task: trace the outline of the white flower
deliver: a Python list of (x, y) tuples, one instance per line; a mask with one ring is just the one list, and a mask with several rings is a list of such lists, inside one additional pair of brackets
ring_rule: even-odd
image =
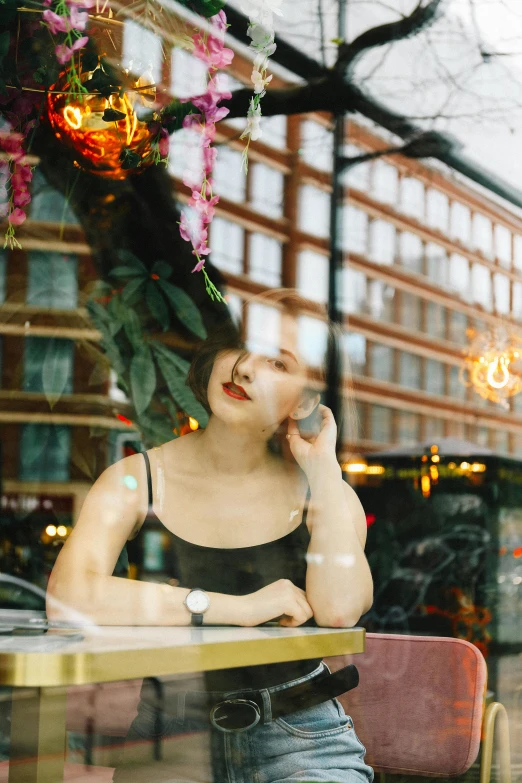
[(271, 74), (268, 78), (263, 78), (263, 76), (259, 71), (254, 69), (252, 73), (252, 81), (254, 85), (254, 92), (257, 94), (264, 94), (265, 88), (269, 84), (273, 77)]
[(261, 114), (261, 109), (260, 105), (255, 106), (252, 98), (247, 116), (247, 125), (240, 137), (241, 139), (250, 136), (251, 140), (256, 140), (260, 138), (262, 134), (260, 126)]
[(248, 0), (248, 2), (241, 3), (241, 9), (248, 16), (251, 21), (258, 21), (268, 26), (272, 26), (274, 14), (281, 16), (283, 15), (280, 7), (282, 0)]

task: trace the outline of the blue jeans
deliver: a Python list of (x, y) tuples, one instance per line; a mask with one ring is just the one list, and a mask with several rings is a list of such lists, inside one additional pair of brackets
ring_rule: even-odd
[[(174, 783), (178, 781), (225, 783), (373, 783), (374, 771), (364, 760), (366, 751), (356, 734), (353, 722), (336, 698), (271, 721), (268, 713), (265, 723), (243, 732), (225, 733), (210, 726), (207, 714), (187, 715), (184, 708), (183, 694), (179, 695), (174, 712), (164, 713), (159, 730), (157, 710), (145, 701), (140, 702), (137, 715), (126, 739), (137, 741), (194, 732), (206, 732), (209, 737), (210, 777), (187, 776), (185, 764), (183, 776), (177, 776), (176, 768), (166, 769), (164, 763), (150, 761), (149, 767), (141, 779), (127, 766), (118, 767), (113, 782), (129, 783), (140, 780), (157, 783)], [(262, 691), (265, 706), (269, 704), (268, 694), (316, 677), (324, 665), (319, 668), (307, 676)], [(158, 776), (153, 772), (156, 763)]]

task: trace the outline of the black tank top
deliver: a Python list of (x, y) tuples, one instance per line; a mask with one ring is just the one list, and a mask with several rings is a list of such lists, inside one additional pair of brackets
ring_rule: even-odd
[[(187, 588), (200, 588), (207, 591), (232, 595), (247, 595), (282, 578), (289, 579), (297, 586), (304, 590), (306, 577), (306, 555), (310, 539), (306, 521), (310, 494), (308, 490), (301, 523), (290, 533), (273, 541), (258, 545), (229, 549), (203, 546), (186, 541), (164, 527), (153, 510), (153, 495), (149, 456), (143, 451), (147, 473), (148, 489), (148, 512), (145, 521), (155, 522), (167, 529), (172, 541), (179, 567), (179, 586)], [(213, 671), (206, 673), (205, 678), (208, 690), (230, 690), (242, 688), (264, 688), (300, 677), (313, 671), (320, 664), (320, 659), (305, 660)], [(313, 618), (305, 625), (316, 626)]]

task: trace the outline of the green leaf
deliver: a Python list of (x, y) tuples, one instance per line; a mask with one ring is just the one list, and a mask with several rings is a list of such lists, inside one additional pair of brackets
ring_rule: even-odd
[(171, 394), (179, 408), (189, 415), (195, 418), (202, 427), (206, 426), (208, 419), (208, 414), (201, 404), (196, 400), (192, 392), (186, 384), (186, 380), (189, 364), (163, 346), (155, 342), (153, 346), (157, 362), (166, 383)]
[(146, 302), (150, 312), (155, 319), (160, 323), (164, 332), (168, 329), (170, 321), (169, 311), (165, 300), (159, 291), (155, 283), (151, 281), (147, 284), (146, 291)]
[(226, 0), (179, 0), (180, 4), (201, 15), (207, 18), (209, 18), (217, 14), (226, 4)]
[(137, 417), (137, 422), (147, 447), (158, 446), (174, 438), (173, 428), (164, 415), (153, 412), (146, 412)]
[(155, 366), (149, 346), (143, 343), (132, 358), (130, 369), (130, 379), (132, 399), (138, 416), (144, 412), (149, 406), (156, 387), (156, 375)]
[(145, 281), (141, 276), (132, 280), (126, 285), (121, 293), (122, 300), (127, 304), (133, 304), (138, 300), (141, 288), (145, 285)]
[(190, 367), (190, 362), (182, 358), (177, 354), (172, 351), (160, 342), (153, 340), (150, 341), (150, 345), (157, 356), (160, 356), (176, 365), (180, 373), (186, 377)]
[(121, 265), (113, 268), (109, 273), (111, 277), (122, 278), (124, 279), (139, 276), (145, 277), (142, 271), (135, 267), (131, 266), (125, 266)]
[(43, 391), (52, 409), (62, 395), (66, 387), (69, 380), (71, 369), (69, 363), (64, 360), (62, 351), (60, 350), (63, 346), (60, 340), (54, 339), (48, 343), (42, 367), (42, 385)]
[(93, 298), (109, 296), (112, 292), (112, 288), (110, 284), (103, 280), (96, 280), (90, 289), (89, 296)]
[(123, 304), (120, 297), (118, 295), (114, 295), (109, 303), (107, 309), (110, 319), (108, 326), (112, 336), (116, 335), (120, 330), (126, 317), (126, 309)]
[(167, 278), (171, 276), (172, 272), (172, 267), (166, 262), (162, 260), (158, 260), (153, 264), (151, 272), (157, 275), (162, 278)]
[(120, 154), (119, 158), (121, 165), (122, 169), (127, 170), (139, 167), (141, 159), (140, 155), (129, 148), (123, 148)]
[(99, 61), (99, 57), (97, 53), (93, 51), (87, 51), (84, 53), (82, 53), (82, 60), (81, 58), (82, 70), (83, 72), (94, 71), (98, 67)]
[(149, 276), (149, 270), (141, 260), (135, 255), (130, 251), (122, 249), (118, 251), (117, 256), (120, 261), (126, 266), (130, 266), (140, 270), (145, 276)]
[(106, 108), (104, 111), (101, 119), (106, 122), (117, 122), (126, 118), (126, 114), (122, 112), (112, 108)]
[(174, 309), (177, 317), (192, 333), (204, 340), (207, 336), (207, 332), (205, 327), (199, 310), (190, 296), (180, 288), (164, 280), (160, 279), (158, 284)]
[(140, 320), (136, 312), (131, 308), (126, 308), (126, 315), (123, 322), (126, 335), (134, 349), (136, 352), (144, 343)]
[(111, 319), (108, 313), (106, 308), (99, 303), (91, 299), (87, 303), (87, 307), (88, 311), (96, 326), (100, 328), (100, 324), (107, 325)]

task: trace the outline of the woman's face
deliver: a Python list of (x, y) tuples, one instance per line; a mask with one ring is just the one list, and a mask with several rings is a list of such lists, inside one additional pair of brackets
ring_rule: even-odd
[(307, 385), (307, 370), (297, 350), (297, 322), (295, 317), (282, 313), (280, 332), (276, 345), (264, 339), (257, 341), (251, 352), (229, 351), (218, 354), (211, 373), (207, 394), (211, 411), (216, 417), (242, 431), (270, 435), (276, 430), (279, 424), (295, 411), (303, 400), (303, 394)]

